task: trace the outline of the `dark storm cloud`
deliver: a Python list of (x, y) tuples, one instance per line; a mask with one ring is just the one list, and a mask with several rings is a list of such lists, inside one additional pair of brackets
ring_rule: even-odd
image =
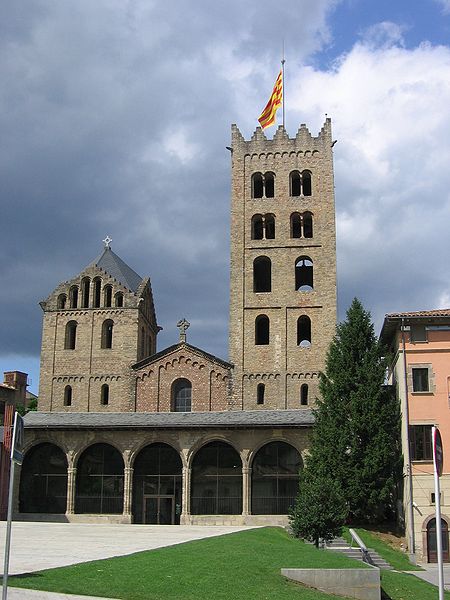
[(326, 15), (335, 2), (304, 1), (300, 12), (297, 1), (283, 0), (274, 11), (270, 2), (149, 2), (97, 1), (62, 2), (41, 1), (3, 5), (0, 11), (0, 128), (1, 225), (0, 355), (36, 355), (39, 351), (41, 316), (38, 304), (60, 282), (76, 274), (101, 252), (101, 238), (110, 233), (114, 250), (142, 276), (151, 275), (159, 322), (164, 327), (159, 347), (177, 341), (176, 320), (184, 315), (193, 322), (188, 339), (208, 350), (227, 357), (229, 182), (229, 124), (236, 121), (247, 136), (251, 133), (277, 72), (282, 38), (296, 63), (315, 51), (328, 39)]

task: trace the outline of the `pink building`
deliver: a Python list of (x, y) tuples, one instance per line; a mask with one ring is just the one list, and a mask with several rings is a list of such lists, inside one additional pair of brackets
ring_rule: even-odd
[(390, 375), (391, 381), (396, 387), (401, 404), (402, 416), (402, 434), (404, 462), (404, 481), (403, 504), (409, 553), (415, 555), (418, 562), (436, 562), (436, 536), (435, 503), (431, 432), (433, 424), (440, 429), (444, 450), (444, 467), (441, 482), (441, 501), (443, 536), (444, 560), (449, 562), (450, 492), (450, 309), (386, 314), (380, 339), (391, 348), (393, 355)]

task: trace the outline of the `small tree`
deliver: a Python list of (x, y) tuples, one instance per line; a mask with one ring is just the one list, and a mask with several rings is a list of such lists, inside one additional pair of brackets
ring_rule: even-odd
[(352, 520), (374, 524), (393, 519), (396, 507), (396, 487), (401, 478), (402, 465), (399, 404), (394, 394), (385, 385), (386, 366), (385, 353), (376, 338), (369, 314), (355, 297), (347, 313), (346, 320), (338, 325), (336, 334), (330, 346), (326, 361), (326, 368), (320, 379), (321, 398), (315, 412), (315, 424), (308, 465), (316, 472), (318, 477), (331, 477), (337, 481), (347, 502)]
[(318, 548), (320, 538), (328, 541), (341, 534), (348, 512), (344, 496), (337, 481), (327, 476), (320, 476), (307, 466), (304, 471), (300, 473), (299, 491), (296, 502), (289, 515), (290, 522), (294, 535), (313, 542)]

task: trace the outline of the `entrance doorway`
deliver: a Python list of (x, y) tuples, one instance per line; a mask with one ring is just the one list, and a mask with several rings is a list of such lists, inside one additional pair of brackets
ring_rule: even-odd
[[(428, 562), (433, 563), (437, 563), (437, 546), (436, 523), (436, 519), (432, 518), (427, 525), (427, 540), (428, 558)], [(448, 523), (443, 519), (441, 519), (442, 534), (443, 562), (449, 562), (449, 542)]]
[(144, 524), (171, 525), (175, 524), (175, 496), (171, 495), (144, 495), (143, 500), (143, 512), (142, 521)]

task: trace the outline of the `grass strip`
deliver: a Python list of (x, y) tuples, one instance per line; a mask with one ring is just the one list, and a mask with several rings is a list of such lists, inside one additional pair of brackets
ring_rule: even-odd
[(363, 564), (333, 552), (317, 549), (313, 546), (291, 537), (282, 528), (261, 528), (187, 543), (126, 556), (80, 564), (10, 578), (11, 586), (84, 595), (101, 596), (131, 600), (293, 600), (329, 600), (330, 596), (319, 591), (304, 587), (283, 578), (280, 574), (280, 568), (364, 568)]

